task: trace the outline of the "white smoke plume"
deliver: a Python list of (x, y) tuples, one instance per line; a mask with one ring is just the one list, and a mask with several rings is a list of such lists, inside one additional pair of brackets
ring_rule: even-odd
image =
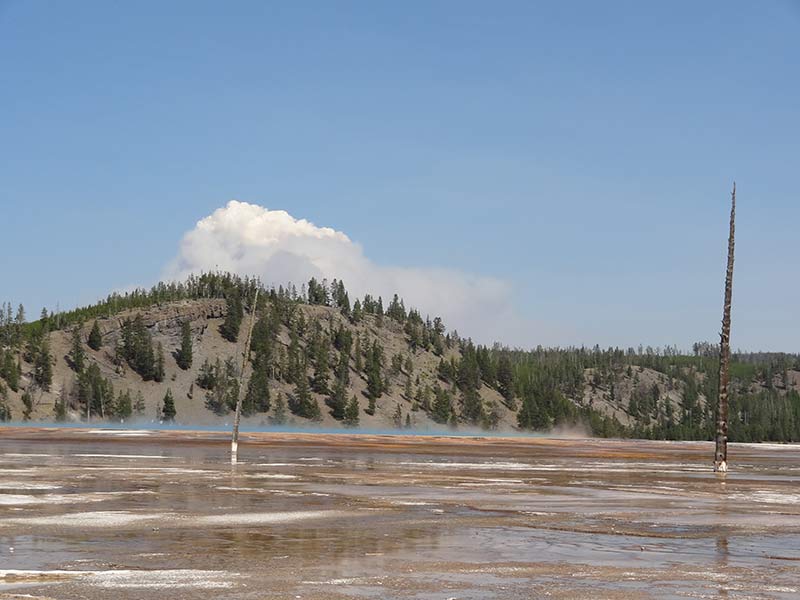
[(292, 217), (289, 213), (239, 201), (231, 201), (201, 220), (183, 237), (178, 254), (165, 269), (165, 278), (180, 279), (192, 273), (216, 270), (258, 276), (267, 285), (294, 283), (298, 288), (312, 277), (343, 280), (353, 302), (367, 293), (383, 297), (385, 307), (395, 292), (404, 298), (407, 308), (416, 307), (425, 316), (441, 316), (449, 328), (482, 343), (497, 341), (524, 346), (535, 345), (539, 341), (532, 339), (531, 323), (521, 318), (511, 305), (512, 287), (500, 279), (468, 274), (455, 270), (434, 268), (385, 266), (375, 264), (365, 256), (361, 246), (344, 233)]

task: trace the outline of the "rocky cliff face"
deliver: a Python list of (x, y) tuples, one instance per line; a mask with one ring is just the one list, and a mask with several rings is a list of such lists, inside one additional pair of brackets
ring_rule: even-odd
[[(129, 311), (100, 320), (98, 322), (105, 346), (113, 347), (113, 343), (118, 339), (124, 320), (137, 314), (141, 315), (146, 326), (153, 334), (169, 336), (178, 332), (182, 322), (189, 321), (195, 334), (202, 334), (207, 327), (210, 320), (223, 318), (225, 314), (225, 301), (221, 299), (212, 299), (199, 301), (181, 301), (150, 307), (135, 311)], [(88, 334), (89, 323), (84, 328), (84, 334)]]

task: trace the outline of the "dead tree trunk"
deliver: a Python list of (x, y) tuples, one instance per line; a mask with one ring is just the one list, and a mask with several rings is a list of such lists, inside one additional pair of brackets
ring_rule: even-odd
[(716, 447), (715, 451), (714, 470), (723, 473), (727, 471), (728, 408), (729, 367), (730, 359), (730, 338), (731, 316), (732, 288), (734, 261), (734, 249), (736, 188), (734, 183), (733, 187), (730, 220), (729, 238), (722, 325), (720, 340), (719, 387), (717, 415)]
[(238, 454), (238, 447), (239, 429), (241, 417), (244, 375), (244, 371), (249, 357), (251, 340), (256, 314), (258, 300), (259, 288), (257, 285), (255, 292), (250, 322), (244, 350), (241, 369), (239, 379), (239, 387), (235, 412), (231, 444), (231, 465), (237, 464)]

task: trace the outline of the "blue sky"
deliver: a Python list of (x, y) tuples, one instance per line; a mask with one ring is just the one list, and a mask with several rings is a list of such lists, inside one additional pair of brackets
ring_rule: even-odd
[(797, 175), (800, 156), (800, 3), (796, 2), (430, 2), (411, 3), (335, 2), (278, 3), (262, 2), (28, 2), (0, 0), (0, 206), (3, 215), (1, 299), (25, 303), (31, 312), (91, 301), (116, 287), (153, 283), (176, 253), (182, 236), (200, 220), (235, 197), (345, 232), (376, 265), (441, 268), (505, 280), (514, 289), (509, 300), (520, 315), (543, 327), (526, 329), (518, 344), (689, 345), (697, 339), (715, 339), (719, 328), (729, 189), (736, 178), (739, 192), (733, 346), (800, 352), (797, 228), (800, 218)]

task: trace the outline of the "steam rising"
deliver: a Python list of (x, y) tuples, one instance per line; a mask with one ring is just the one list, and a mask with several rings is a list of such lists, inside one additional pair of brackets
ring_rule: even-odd
[(293, 282), (298, 287), (312, 277), (343, 280), (353, 301), (367, 293), (383, 296), (385, 306), (395, 292), (404, 298), (408, 306), (418, 308), (423, 315), (441, 315), (448, 326), (483, 343), (490, 343), (495, 340), (528, 346), (537, 343), (531, 336), (531, 323), (521, 319), (512, 306), (510, 284), (498, 279), (468, 274), (456, 270), (378, 265), (366, 257), (361, 246), (342, 232), (326, 227), (319, 227), (308, 221), (295, 218), (284, 210), (270, 210), (261, 206), (233, 200), (201, 220), (182, 239), (179, 252), (166, 268), (165, 277), (178, 279), (202, 271), (221, 270), (246, 275), (257, 275), (266, 285)]

